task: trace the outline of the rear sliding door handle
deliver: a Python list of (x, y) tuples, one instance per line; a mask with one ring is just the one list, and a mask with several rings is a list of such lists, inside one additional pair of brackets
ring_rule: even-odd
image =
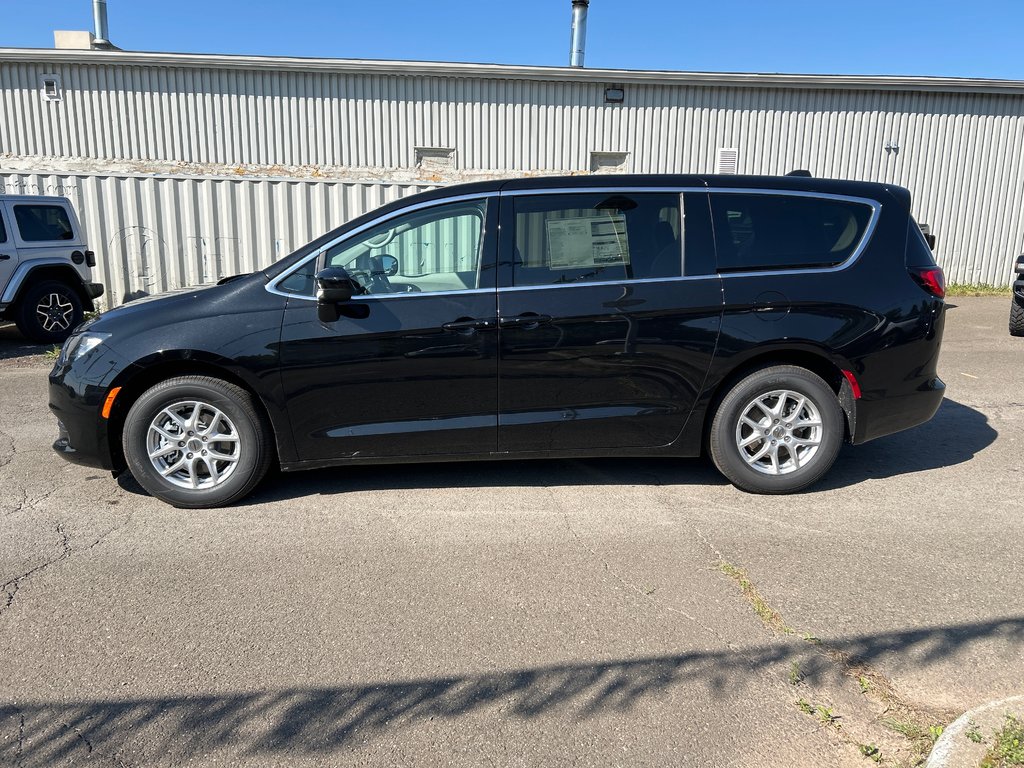
[(550, 323), (552, 319), (551, 316), (533, 313), (525, 313), (518, 316), (499, 318), (499, 327), (504, 328), (521, 328), (527, 330), (532, 330), (544, 324)]
[(11, 258), (9, 254), (0, 254), (0, 261), (5, 261), (10, 259)]

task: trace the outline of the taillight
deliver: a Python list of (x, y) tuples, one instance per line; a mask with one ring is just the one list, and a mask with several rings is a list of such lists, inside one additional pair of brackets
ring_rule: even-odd
[(939, 266), (928, 266), (926, 267), (908, 267), (908, 272), (918, 285), (928, 293), (936, 298), (943, 299), (945, 295), (945, 279), (943, 271)]

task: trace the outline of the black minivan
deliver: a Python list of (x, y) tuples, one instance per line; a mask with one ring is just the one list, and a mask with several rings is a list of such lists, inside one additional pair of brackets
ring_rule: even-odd
[(943, 325), (944, 277), (910, 211), (911, 193), (897, 186), (799, 177), (593, 176), (485, 181), (430, 191), (386, 205), (323, 236), (263, 271), (224, 280), (220, 284), (131, 302), (77, 328), (50, 373), (50, 405), (59, 420), (55, 449), (68, 460), (121, 472), (127, 468), (148, 492), (178, 507), (209, 507), (231, 503), (253, 490), (273, 461), (288, 470), (357, 463), (610, 456), (697, 456), (706, 448), (722, 473), (739, 488), (756, 493), (787, 493), (805, 488), (826, 474), (844, 441), (860, 443), (922, 423), (937, 411), (945, 387), (935, 373)]

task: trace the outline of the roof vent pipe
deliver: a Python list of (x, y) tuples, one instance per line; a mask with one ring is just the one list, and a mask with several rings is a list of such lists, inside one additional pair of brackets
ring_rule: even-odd
[(572, 18), (570, 52), (570, 67), (583, 67), (586, 41), (586, 28), (589, 0), (572, 0)]
[(106, 0), (93, 0), (93, 14), (95, 34), (95, 39), (94, 43), (99, 45), (100, 47), (109, 45), (107, 13), (107, 5)]

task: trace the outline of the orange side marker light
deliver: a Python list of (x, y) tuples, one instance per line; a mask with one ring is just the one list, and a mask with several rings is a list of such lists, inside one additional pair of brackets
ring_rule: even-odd
[(111, 389), (106, 398), (102, 409), (101, 414), (104, 419), (109, 419), (110, 413), (115, 400), (122, 388), (120, 387), (116, 387)]

